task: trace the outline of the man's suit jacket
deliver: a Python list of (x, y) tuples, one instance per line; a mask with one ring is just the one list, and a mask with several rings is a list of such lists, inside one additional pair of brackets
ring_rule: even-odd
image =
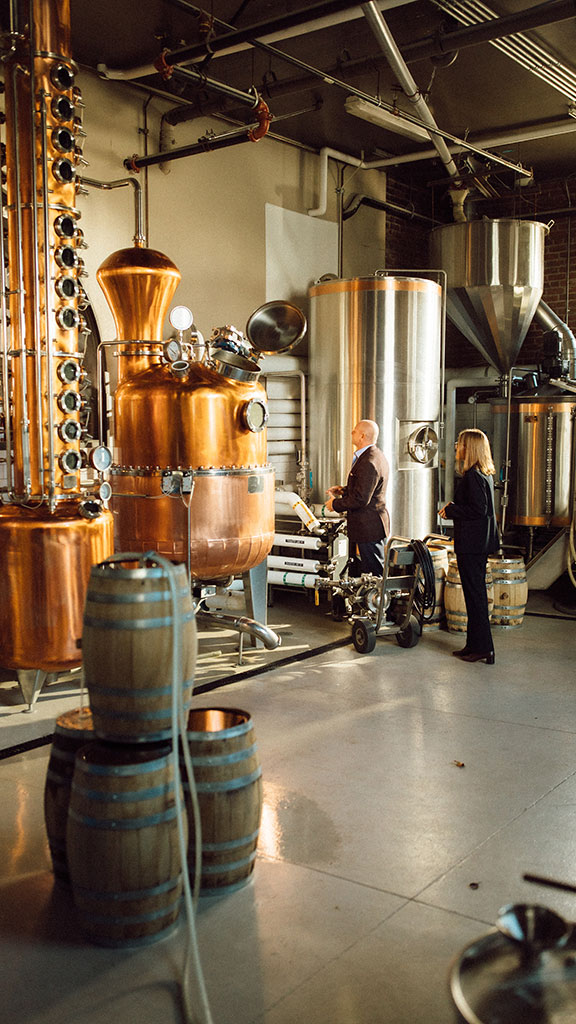
[(386, 489), (388, 484), (389, 470), (388, 462), (382, 451), (372, 444), (357, 459), (351, 469), (342, 496), (334, 498), (332, 506), (335, 511), (347, 513), (347, 529), (349, 540), (355, 543), (377, 541), (388, 535), (390, 531), (389, 514), (385, 504)]

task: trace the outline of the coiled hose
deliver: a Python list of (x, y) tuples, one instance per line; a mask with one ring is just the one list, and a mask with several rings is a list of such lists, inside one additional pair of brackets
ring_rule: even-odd
[(436, 601), (436, 585), (434, 564), (428, 547), (422, 540), (411, 539), (409, 547), (414, 553), (416, 562), (420, 568), (414, 599), (414, 608), (421, 623), (430, 619), (433, 614)]

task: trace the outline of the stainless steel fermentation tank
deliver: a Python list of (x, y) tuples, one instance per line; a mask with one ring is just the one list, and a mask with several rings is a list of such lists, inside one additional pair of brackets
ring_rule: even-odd
[[(512, 455), (509, 479), (509, 501), (507, 519), (509, 525), (563, 528), (570, 525), (574, 501), (574, 477), (576, 473), (576, 453), (574, 448), (576, 441), (576, 395), (562, 395), (558, 388), (545, 387), (551, 393), (516, 396), (512, 398), (510, 414), (510, 451)], [(505, 451), (508, 404), (504, 400), (492, 399), (494, 450), (497, 456)]]
[(545, 224), (511, 219), (483, 220), (447, 224), (431, 232), (431, 264), (446, 271), (447, 301), (447, 315), (462, 333), (500, 373), (507, 373), (514, 364), (542, 295), (544, 274), (544, 242), (548, 229)]
[(351, 430), (359, 419), (374, 419), (380, 426), (379, 444), (389, 461), (390, 475), (386, 502), (390, 511), (392, 532), (396, 535), (419, 538), (433, 531), (436, 522), (438, 429), (442, 351), (442, 288), (433, 280), (377, 274), (373, 277), (320, 281), (310, 289), (311, 324), (310, 371), (312, 501), (322, 503), (328, 486), (346, 481), (352, 458)]
[[(446, 225), (433, 231), (431, 238), (431, 258), (434, 265), (441, 266), (447, 273), (447, 311), (450, 318), (464, 335), (502, 375), (503, 382), (514, 366), (542, 295), (544, 276), (544, 242), (550, 226), (541, 223), (509, 219), (483, 220)], [(532, 392), (492, 400), (492, 444), (497, 471), (504, 478), (508, 461), (508, 500), (506, 519), (507, 525), (522, 526), (564, 527), (570, 524), (574, 499), (576, 399), (573, 394), (563, 394), (561, 387), (544, 384)], [(447, 472), (453, 465), (451, 438), (447, 437)]]

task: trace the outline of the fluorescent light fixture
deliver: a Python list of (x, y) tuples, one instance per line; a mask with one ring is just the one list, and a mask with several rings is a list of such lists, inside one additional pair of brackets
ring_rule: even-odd
[(346, 98), (345, 103), (345, 108), (348, 113), (363, 119), (395, 133), (421, 141), (430, 141), (430, 136), (426, 129), (408, 120), (401, 113), (395, 114), (357, 96), (353, 95)]

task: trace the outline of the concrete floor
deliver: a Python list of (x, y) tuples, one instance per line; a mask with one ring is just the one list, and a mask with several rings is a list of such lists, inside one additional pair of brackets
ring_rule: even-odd
[[(456, 1019), (447, 984), (450, 963), (468, 943), (490, 930), (501, 905), (511, 902), (543, 903), (572, 920), (576, 917), (576, 896), (523, 882), (524, 871), (576, 883), (576, 623), (541, 603), (518, 630), (495, 630), (496, 665), (462, 664), (449, 653), (463, 642), (460, 636), (439, 630), (426, 633), (416, 648), (404, 651), (391, 639), (379, 639), (373, 653), (362, 657), (348, 644), (254, 675), (235, 674), (233, 684), (194, 696), (195, 706), (243, 707), (253, 716), (263, 773), (265, 802), (254, 878), (245, 888), (220, 898), (202, 898), (197, 918), (199, 949), (214, 1024), (451, 1024)], [(3, 806), (0, 818), (0, 986), (3, 1024), (110, 1024), (174, 1024), (181, 1021), (179, 998), (186, 942), (185, 924), (172, 936), (141, 950), (108, 950), (88, 944), (79, 931), (69, 891), (53, 879), (43, 820), (43, 793), (49, 749), (47, 744), (0, 760)], [(323, 645), (346, 637), (346, 624), (334, 624), (323, 611), (300, 601), (272, 609), (300, 653), (318, 629)], [(14, 707), (0, 721), (14, 729)], [(38, 703), (57, 705), (49, 688)]]

